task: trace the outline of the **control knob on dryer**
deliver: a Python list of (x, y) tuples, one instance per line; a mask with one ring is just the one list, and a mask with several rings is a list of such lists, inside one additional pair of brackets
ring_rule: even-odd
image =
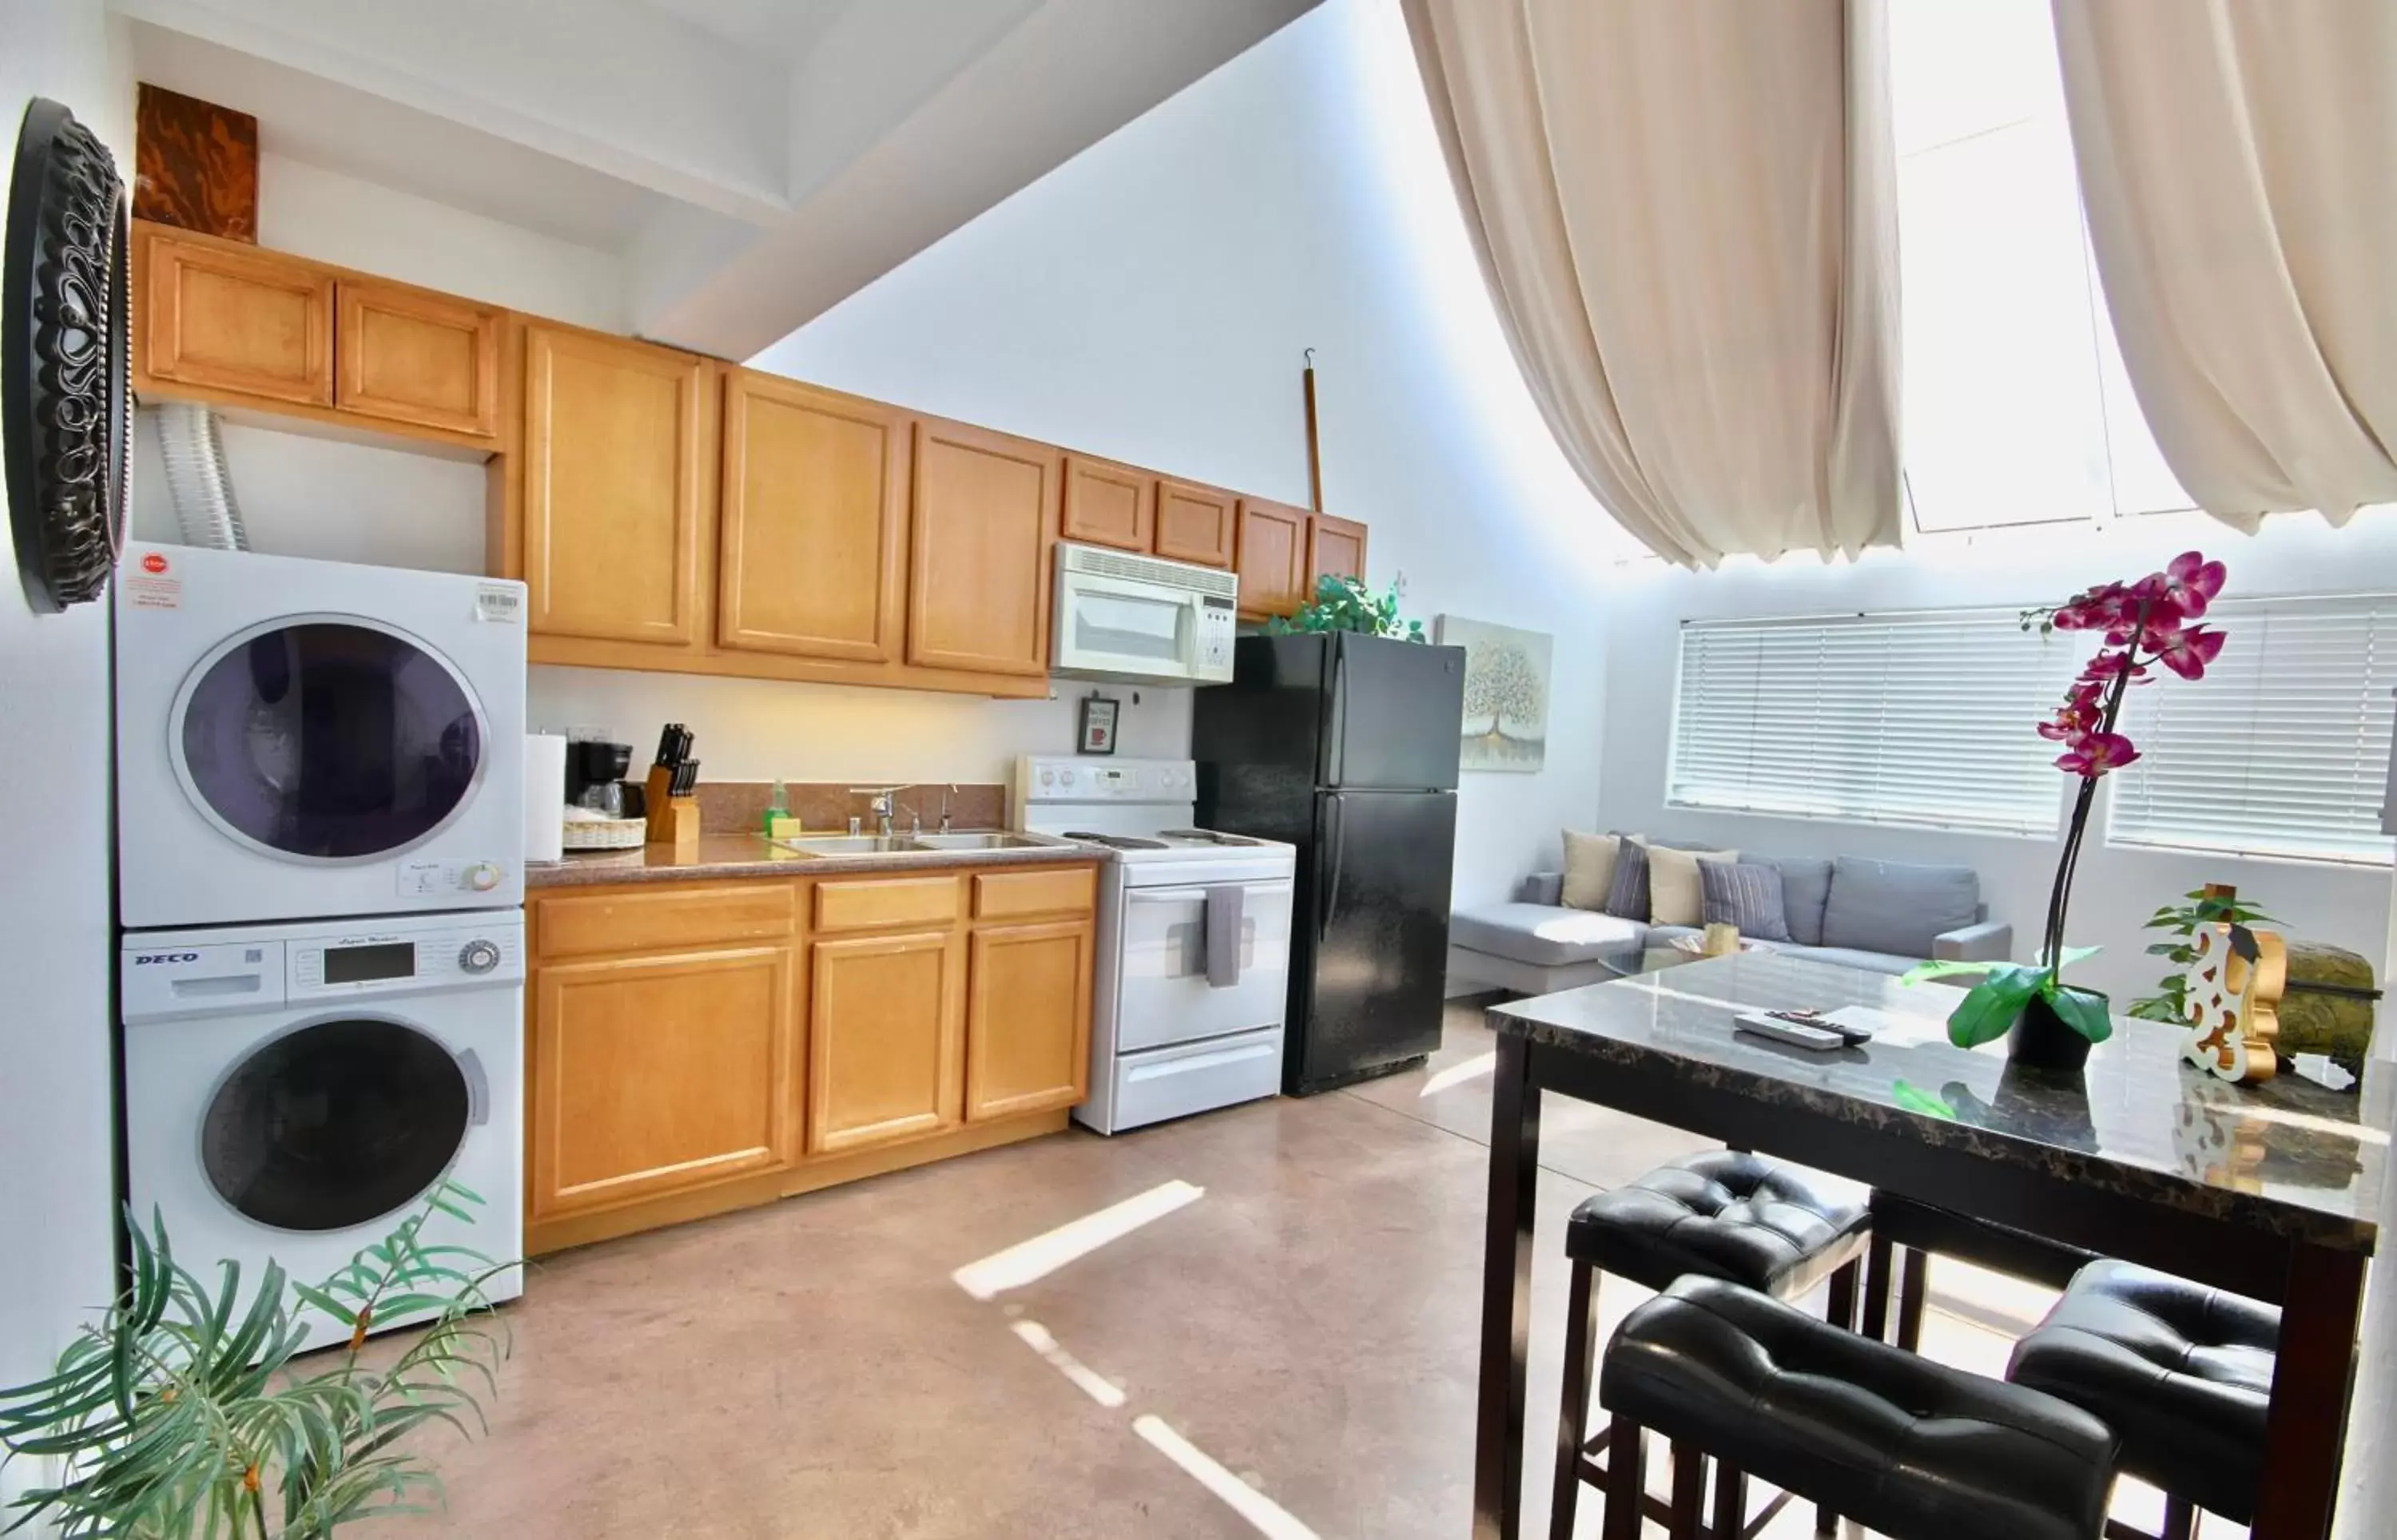
[(488, 939), (477, 938), (465, 943), (459, 951), (458, 961), (461, 971), (470, 975), (480, 975), (489, 973), (499, 964), (502, 956), (501, 949), (497, 944)]

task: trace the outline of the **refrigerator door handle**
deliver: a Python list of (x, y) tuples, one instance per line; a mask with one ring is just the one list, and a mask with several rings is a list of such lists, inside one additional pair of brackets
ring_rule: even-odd
[(1348, 702), (1346, 688), (1347, 652), (1340, 638), (1336, 634), (1330, 639), (1334, 663), (1332, 692), (1327, 704), (1332, 718), (1329, 757), (1326, 771), (1326, 784), (1342, 785), (1346, 778), (1345, 755)]
[(1326, 938), (1336, 912), (1337, 899), (1345, 856), (1345, 827), (1340, 816), (1340, 798), (1333, 796), (1326, 799), (1326, 809), (1330, 819), (1332, 863), (1330, 881), (1326, 883), (1318, 932), (1319, 943)]

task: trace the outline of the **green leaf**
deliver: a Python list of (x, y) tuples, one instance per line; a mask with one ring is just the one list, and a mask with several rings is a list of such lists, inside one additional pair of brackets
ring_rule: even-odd
[(1957, 1120), (1957, 1113), (1949, 1104), (1936, 1095), (1919, 1088), (1901, 1079), (1894, 1082), (1893, 1098), (1896, 1106), (1907, 1111), (1951, 1122)]
[(2068, 947), (2063, 948), (2056, 971), (2077, 964), (2099, 954), (2103, 949), (2099, 947)]
[(2051, 978), (2044, 970), (2012, 965), (1992, 972), (1984, 981), (1971, 989), (1948, 1018), (1948, 1038), (1958, 1046), (1973, 1048), (2004, 1036), (2029, 999)]
[(2089, 991), (2067, 987), (2055, 989), (2048, 999), (2059, 1018), (2092, 1043), (2102, 1043), (2111, 1036), (2112, 1029), (2108, 1002), (2105, 998)]
[(1936, 960), (1920, 963), (1899, 976), (1899, 983), (1906, 985), (1960, 974), (1987, 974), (1992, 971), (1992, 963), (1987, 961), (1970, 962)]

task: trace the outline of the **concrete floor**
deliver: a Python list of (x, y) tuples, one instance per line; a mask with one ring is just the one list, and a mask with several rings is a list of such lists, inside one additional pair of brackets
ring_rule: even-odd
[[(1131, 1536), (1463, 1540), (1470, 1532), (1471, 1436), (1491, 1040), (1473, 1007), (1452, 1006), (1443, 1049), (1425, 1069), (1306, 1101), (1276, 1099), (1106, 1140), (1078, 1132), (549, 1258), (505, 1317), (515, 1337), (487, 1439), (428, 1444), (449, 1484), (447, 1511), (374, 1527), (388, 1535), (985, 1540)], [(1527, 1489), (1544, 1533), (1565, 1273), (1555, 1237), (1581, 1198), (1706, 1143), (1609, 1112), (1551, 1101), (1544, 1124)], [(2007, 1335), (2036, 1320), (2046, 1297), (1960, 1267), (1936, 1268), (1926, 1351), (1969, 1368), (2002, 1368)], [(1600, 1295), (1611, 1322), (1638, 1300), (1618, 1280)], [(1075, 1220), (1121, 1232), (1078, 1255)], [(2119, 1510), (2153, 1527), (2152, 1494), (2132, 1491)], [(1795, 1508), (1771, 1533), (1795, 1540), (1812, 1526)], [(1600, 1504), (1585, 1501), (1576, 1536), (1595, 1537)]]

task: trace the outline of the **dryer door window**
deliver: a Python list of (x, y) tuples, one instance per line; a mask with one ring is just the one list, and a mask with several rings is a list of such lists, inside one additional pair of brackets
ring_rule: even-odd
[(200, 1153), (205, 1176), (214, 1190), (240, 1214), (261, 1224), (296, 1232), (344, 1229), (393, 1215), (421, 1196), (452, 1164), (472, 1122), (472, 1095), (464, 1070), (446, 1047), (415, 1028), (390, 1020), (362, 1017), (317, 1022), (265, 1042), (234, 1069), (214, 1095), (202, 1119)]
[(180, 776), (195, 802), (218, 826), (243, 842), (278, 855), (306, 860), (360, 860), (401, 852), (429, 838), (465, 807), (484, 769), (483, 723), (466, 685), (443, 660), (402, 635), (361, 622), (315, 617), (275, 624), (235, 639), (201, 666), (180, 699), (170, 742)]

